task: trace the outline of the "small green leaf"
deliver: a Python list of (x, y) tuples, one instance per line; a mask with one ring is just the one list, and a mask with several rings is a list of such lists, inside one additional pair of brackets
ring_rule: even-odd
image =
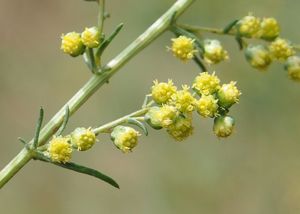
[(240, 50), (243, 50), (244, 46), (244, 42), (242, 38), (238, 33), (235, 38), (235, 39), (237, 42)]
[(67, 104), (65, 111), (64, 119), (62, 124), (59, 129), (56, 133), (57, 136), (61, 135), (65, 129), (69, 119), (70, 114), (69, 107)]
[(229, 33), (232, 28), (236, 25), (239, 20), (235, 20), (233, 21), (226, 26), (223, 30), (224, 35), (225, 34)]
[(42, 107), (40, 109), (39, 116), (36, 127), (34, 139), (32, 146), (34, 149), (37, 148), (39, 139), (39, 136), (43, 120), (44, 115), (44, 111)]
[(22, 144), (26, 145), (27, 143), (23, 138), (19, 137), (18, 139)]
[(142, 129), (145, 135), (148, 136), (148, 131), (145, 125), (141, 122), (134, 118), (129, 118), (127, 121), (128, 124), (132, 124), (137, 126)]

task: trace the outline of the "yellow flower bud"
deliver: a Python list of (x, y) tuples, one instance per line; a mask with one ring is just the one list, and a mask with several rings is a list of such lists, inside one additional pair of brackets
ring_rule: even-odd
[(179, 36), (178, 38), (174, 38), (170, 41), (172, 41), (172, 45), (171, 49), (173, 53), (173, 55), (182, 60), (183, 61), (187, 61), (193, 58), (195, 53), (197, 51), (194, 46), (194, 40), (185, 36)]
[(214, 132), (216, 136), (224, 138), (230, 136), (232, 133), (234, 129), (235, 122), (233, 117), (229, 116), (219, 116), (214, 119), (213, 132)]
[(116, 147), (120, 149), (123, 153), (131, 152), (133, 148), (137, 145), (138, 141), (138, 136), (140, 136), (139, 132), (138, 132), (134, 129), (130, 127), (122, 126), (116, 126), (111, 134), (111, 137)]
[(223, 107), (226, 108), (228, 108), (239, 101), (239, 96), (240, 98), (241, 92), (237, 89), (236, 84), (237, 83), (232, 81), (228, 84), (223, 84), (217, 93), (218, 100), (218, 104)]
[(289, 57), (295, 54), (295, 52), (290, 42), (286, 40), (281, 38), (278, 38), (270, 44), (269, 49), (271, 54), (274, 59), (281, 60), (281, 61), (285, 60)]
[(189, 87), (187, 85), (183, 85), (182, 88), (182, 90), (178, 91), (174, 94), (173, 94), (171, 98), (172, 98), (171, 104), (173, 104), (179, 111), (184, 113), (187, 112), (192, 112), (194, 109), (195, 99), (189, 91)]
[(64, 53), (68, 54), (74, 57), (81, 55), (84, 52), (85, 48), (85, 47), (82, 41), (79, 33), (74, 32), (70, 32), (65, 35), (62, 35), (61, 39), (62, 39), (61, 45), (61, 49), (62, 49)]
[(201, 97), (196, 103), (197, 112), (202, 116), (206, 118), (209, 117), (213, 118), (214, 117), (218, 115), (218, 103), (217, 105), (218, 100), (212, 95), (202, 95)]
[(153, 124), (154, 124), (159, 127), (163, 127), (165, 128), (171, 125), (175, 120), (178, 117), (179, 113), (175, 107), (170, 105), (163, 105), (162, 107), (156, 108), (151, 111), (150, 112), (148, 116), (150, 116), (151, 122)]
[(295, 81), (296, 81), (300, 82), (300, 57), (298, 56), (292, 56), (288, 58), (285, 64), (285, 70), (287, 70), (289, 78)]
[(237, 28), (238, 32), (241, 36), (250, 37), (256, 37), (260, 29), (260, 19), (251, 15), (250, 15), (243, 17), (237, 24)]
[(228, 55), (227, 51), (225, 50), (224, 49), (221, 44), (220, 41), (216, 40), (205, 40), (204, 43), (204, 59), (207, 63), (212, 64), (216, 64), (220, 62), (229, 58)]
[(72, 152), (72, 148), (69, 142), (70, 139), (66, 137), (54, 137), (49, 143), (48, 149), (47, 150), (50, 157), (53, 162), (64, 163), (69, 162), (71, 158)]
[(161, 107), (155, 106), (153, 108), (152, 106), (146, 114), (145, 117), (145, 121), (153, 128), (158, 130), (162, 128), (162, 125), (160, 115)]
[(84, 45), (90, 48), (95, 48), (99, 46), (100, 44), (101, 35), (100, 34), (97, 27), (93, 27), (89, 28), (85, 28), (81, 35), (82, 41)]
[(261, 38), (265, 40), (271, 41), (278, 37), (280, 32), (280, 28), (278, 23), (276, 19), (274, 18), (264, 18), (261, 23), (260, 38)]
[(207, 72), (203, 72), (199, 74), (195, 79), (192, 88), (200, 95), (207, 95), (215, 93), (220, 87), (220, 81), (218, 77), (217, 76), (216, 77), (214, 71), (211, 75)]
[(163, 82), (159, 83), (156, 79), (154, 82), (154, 84), (152, 87), (152, 92), (151, 92), (153, 100), (158, 104), (163, 104), (168, 102), (173, 94), (176, 92), (176, 88), (173, 83), (172, 80), (168, 80), (168, 82), (167, 83)]
[(192, 135), (193, 131), (192, 120), (191, 116), (186, 116), (188, 117), (178, 117), (174, 123), (168, 127), (167, 131), (175, 140), (180, 141), (184, 140), (191, 135)]
[(74, 147), (80, 151), (85, 151), (89, 149), (95, 144), (96, 140), (96, 136), (94, 132), (92, 132), (91, 128), (85, 129), (87, 128), (76, 128), (71, 134), (71, 142)]
[(245, 55), (247, 60), (253, 68), (257, 69), (261, 71), (265, 71), (271, 63), (272, 62), (271, 55), (269, 51), (265, 46), (261, 45), (257, 45), (255, 46), (248, 46), (245, 51)]

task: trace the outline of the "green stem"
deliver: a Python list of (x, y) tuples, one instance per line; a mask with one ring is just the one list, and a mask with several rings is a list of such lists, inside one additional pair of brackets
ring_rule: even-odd
[(98, 15), (98, 28), (100, 35), (102, 34), (103, 30), (105, 15), (105, 0), (98, 0), (98, 8), (99, 8), (98, 12), (99, 10)]
[[(196, 0), (177, 0), (170, 9), (166, 12), (142, 34), (118, 55), (105, 66), (106, 69), (99, 75), (93, 75), (89, 81), (65, 104), (45, 126), (40, 133), (39, 145), (44, 145), (60, 127), (63, 121), (66, 106), (68, 106), (70, 110), (70, 116), (89, 99), (97, 90), (100, 87), (104, 84), (127, 62), (165, 31), (166, 31), (175, 12), (177, 18)], [(22, 150), (0, 173), (0, 189), (32, 158), (29, 152)]]

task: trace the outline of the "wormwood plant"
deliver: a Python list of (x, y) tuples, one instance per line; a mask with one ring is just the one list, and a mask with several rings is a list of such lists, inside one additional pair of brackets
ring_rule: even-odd
[[(228, 59), (230, 54), (224, 48), (219, 40), (206, 38), (205, 33), (209, 33), (232, 36), (236, 41), (240, 50), (244, 52), (246, 59), (253, 68), (262, 72), (266, 71), (272, 62), (282, 63), (288, 77), (293, 80), (300, 81), (300, 57), (295, 55), (300, 47), (285, 39), (280, 37), (280, 28), (276, 19), (266, 17), (261, 19), (250, 14), (230, 22), (224, 28), (219, 29), (188, 25), (179, 23), (178, 18), (195, 0), (177, 0), (165, 13), (134, 41), (114, 58), (107, 63), (102, 62), (101, 57), (106, 49), (121, 30), (124, 24), (118, 25), (113, 33), (107, 35), (103, 30), (104, 22), (110, 16), (105, 10), (105, 0), (86, 0), (98, 5), (98, 26), (86, 27), (81, 33), (71, 32), (61, 35), (61, 51), (73, 57), (83, 56), (83, 61), (91, 72), (91, 77), (88, 81), (57, 113), (42, 129), (44, 111), (41, 107), (33, 139), (29, 141), (18, 139), (25, 145), (21, 151), (0, 173), (0, 187), (4, 186), (21, 168), (31, 160), (38, 160), (81, 173), (93, 176), (110, 184), (115, 187), (119, 188), (118, 184), (111, 178), (94, 169), (71, 162), (73, 152), (83, 152), (92, 148), (97, 141), (101, 141), (101, 135), (109, 134), (114, 145), (124, 153), (131, 152), (138, 144), (138, 139), (141, 133), (148, 135), (148, 127), (166, 132), (176, 141), (183, 141), (193, 133), (192, 119), (195, 117), (212, 118), (214, 121), (212, 129), (216, 137), (223, 138), (230, 136), (233, 132), (235, 124), (234, 118), (229, 114), (231, 106), (239, 102), (241, 94), (236, 82), (222, 83), (216, 72), (212, 70), (212, 66)], [(168, 51), (183, 62), (194, 61), (199, 68), (199, 75), (195, 77), (191, 84), (176, 87), (171, 79), (164, 82), (155, 80), (140, 109), (123, 117), (98, 127), (79, 127), (70, 133), (63, 133), (70, 116), (79, 108), (124, 65), (165, 31), (172, 31), (175, 35), (166, 46)]]

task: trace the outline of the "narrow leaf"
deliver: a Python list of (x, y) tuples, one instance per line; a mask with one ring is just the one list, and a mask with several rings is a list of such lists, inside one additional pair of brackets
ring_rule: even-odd
[(18, 139), (22, 144), (26, 145), (27, 143), (25, 140), (20, 137)]
[(134, 118), (129, 118), (127, 121), (128, 124), (132, 124), (137, 126), (142, 129), (145, 135), (148, 136), (148, 131), (145, 125), (141, 122)]
[(241, 35), (236, 35), (235, 39), (237, 42), (240, 50), (243, 50), (244, 46), (242, 37), (239, 36)]
[(39, 116), (36, 126), (35, 134), (33, 144), (32, 146), (34, 149), (37, 148), (39, 139), (39, 136), (43, 120), (44, 115), (44, 111), (42, 107), (40, 109)]
[(58, 136), (62, 134), (66, 127), (69, 119), (70, 114), (69, 107), (67, 104), (65, 111), (64, 119), (62, 124), (56, 134)]
[(233, 21), (226, 26), (223, 30), (224, 35), (225, 34), (229, 33), (232, 28), (236, 25), (239, 20), (235, 20)]

